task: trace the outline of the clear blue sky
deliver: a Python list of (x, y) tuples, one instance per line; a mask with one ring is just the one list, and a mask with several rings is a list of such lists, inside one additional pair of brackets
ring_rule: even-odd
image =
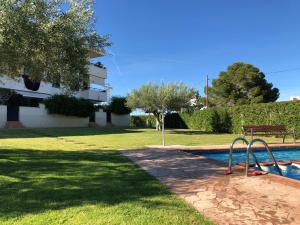
[[(300, 95), (300, 0), (254, 0), (248, 1), (236, 0), (96, 0), (97, 31), (101, 34), (111, 34), (113, 45), (109, 50), (113, 55), (100, 58), (108, 69), (108, 81), (113, 87), (112, 95), (126, 95), (132, 88), (136, 88), (149, 81), (155, 82), (182, 81), (200, 90), (202, 96), (206, 73), (212, 79), (218, 76), (219, 72), (226, 69), (228, 65), (238, 61), (253, 64), (266, 73), (267, 79), (280, 89), (281, 95), (280, 100), (288, 100), (290, 95)], [(282, 73), (270, 73), (282, 70), (290, 70)], [(295, 68), (299, 70), (291, 70)]]

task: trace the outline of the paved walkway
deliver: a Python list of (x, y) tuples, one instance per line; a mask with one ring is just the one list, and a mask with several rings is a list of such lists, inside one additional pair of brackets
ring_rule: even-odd
[(157, 149), (144, 149), (142, 150), (127, 150), (121, 152), (169, 187), (175, 193), (182, 197), (191, 204), (198, 210), (218, 224), (224, 224), (237, 225), (250, 224), (256, 225), (263, 224), (300, 224), (300, 190), (294, 187), (289, 186), (274, 182), (268, 176), (252, 177), (245, 177), (239, 174), (227, 176), (223, 175), (225, 168), (219, 164), (200, 156), (195, 156), (181, 151)]

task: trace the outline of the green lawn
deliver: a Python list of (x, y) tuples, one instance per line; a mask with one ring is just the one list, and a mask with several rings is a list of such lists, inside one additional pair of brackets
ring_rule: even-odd
[[(137, 148), (149, 145), (160, 144), (161, 138), (159, 134), (153, 130), (147, 129), (128, 129), (107, 128), (103, 129), (62, 129), (28, 130), (0, 130), (1, 139), (0, 148), (0, 224), (119, 224), (212, 224), (180, 198), (171, 193), (160, 183), (119, 153), (116, 149)], [(228, 144), (234, 136), (226, 134), (215, 135), (198, 132), (172, 130), (167, 132), (167, 144), (203, 145), (212, 144)]]

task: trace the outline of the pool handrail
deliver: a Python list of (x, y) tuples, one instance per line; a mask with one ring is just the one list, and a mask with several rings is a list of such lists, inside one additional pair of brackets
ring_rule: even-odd
[(278, 165), (276, 160), (272, 152), (267, 143), (263, 140), (258, 138), (259, 139), (254, 139), (249, 143), (247, 147), (246, 158), (246, 165), (245, 175), (248, 176), (249, 164), (249, 156), (250, 152), (254, 154), (251, 147), (254, 143), (259, 142), (263, 144), (268, 153), (272, 160), (275, 165), (276, 168), (281, 176), (283, 176), (282, 172)]
[[(230, 146), (229, 152), (228, 167), (228, 172), (231, 173), (232, 173), (232, 162), (233, 148), (236, 142), (241, 141), (243, 141), (248, 147), (249, 143), (244, 137), (238, 137), (236, 138), (232, 141), (232, 142)], [(262, 170), (258, 161), (254, 153), (252, 152), (251, 152), (255, 162), (259, 169)]]

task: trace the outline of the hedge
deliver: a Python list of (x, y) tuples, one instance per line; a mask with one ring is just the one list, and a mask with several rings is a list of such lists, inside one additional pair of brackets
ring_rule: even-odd
[(187, 126), (188, 128), (192, 129), (205, 131), (210, 132), (230, 132), (231, 125), (231, 121), (228, 113), (226, 109), (222, 108), (209, 108), (211, 109), (204, 110), (200, 110), (194, 111), (190, 113), (186, 112), (182, 113), (179, 114)]
[(167, 128), (171, 128), (184, 129), (188, 128), (188, 127), (182, 117), (177, 113), (170, 113), (165, 116), (165, 127)]
[[(141, 115), (139, 116), (131, 116), (130, 121), (130, 126), (135, 127), (151, 128), (155, 128), (156, 126), (156, 120), (154, 116), (152, 115)], [(188, 128), (185, 123), (182, 119), (178, 113), (169, 113), (171, 114), (167, 114), (165, 118), (165, 127), (168, 128), (184, 128), (182, 129)]]
[[(227, 133), (232, 132), (237, 133), (241, 133), (243, 125), (285, 125), (291, 132), (294, 128), (298, 134), (300, 131), (300, 102), (276, 102), (272, 103), (266, 103), (247, 105), (237, 106), (229, 108), (212, 108), (205, 110), (199, 110), (191, 112), (185, 112), (177, 114), (173, 114), (166, 117), (166, 128), (186, 128), (211, 132)], [(138, 118), (134, 118), (136, 126), (144, 125), (141, 127), (155, 127), (155, 118), (152, 116), (143, 116)], [(146, 126), (146, 121), (148, 121)]]
[(105, 109), (105, 111), (110, 112), (116, 114), (122, 115), (126, 115), (131, 113), (131, 109), (126, 106), (126, 97), (121, 97), (115, 96), (111, 98), (111, 102), (110, 103)]
[(130, 119), (130, 126), (133, 127), (150, 128), (155, 128), (156, 122), (155, 117), (152, 115), (142, 115), (138, 116), (131, 116)]
[(90, 101), (82, 98), (78, 99), (77, 98), (64, 95), (54, 95), (49, 98), (44, 100), (44, 102), (49, 114), (59, 114), (67, 116), (88, 117), (92, 114), (95, 110), (93, 103)]
[(294, 129), (298, 132), (300, 132), (300, 102), (285, 102), (263, 103), (259, 104), (247, 105), (233, 107), (228, 109), (229, 114), (231, 118), (232, 125), (231, 130), (236, 133), (240, 133), (242, 125), (248, 125), (246, 124), (257, 125), (284, 125), (290, 130)]

